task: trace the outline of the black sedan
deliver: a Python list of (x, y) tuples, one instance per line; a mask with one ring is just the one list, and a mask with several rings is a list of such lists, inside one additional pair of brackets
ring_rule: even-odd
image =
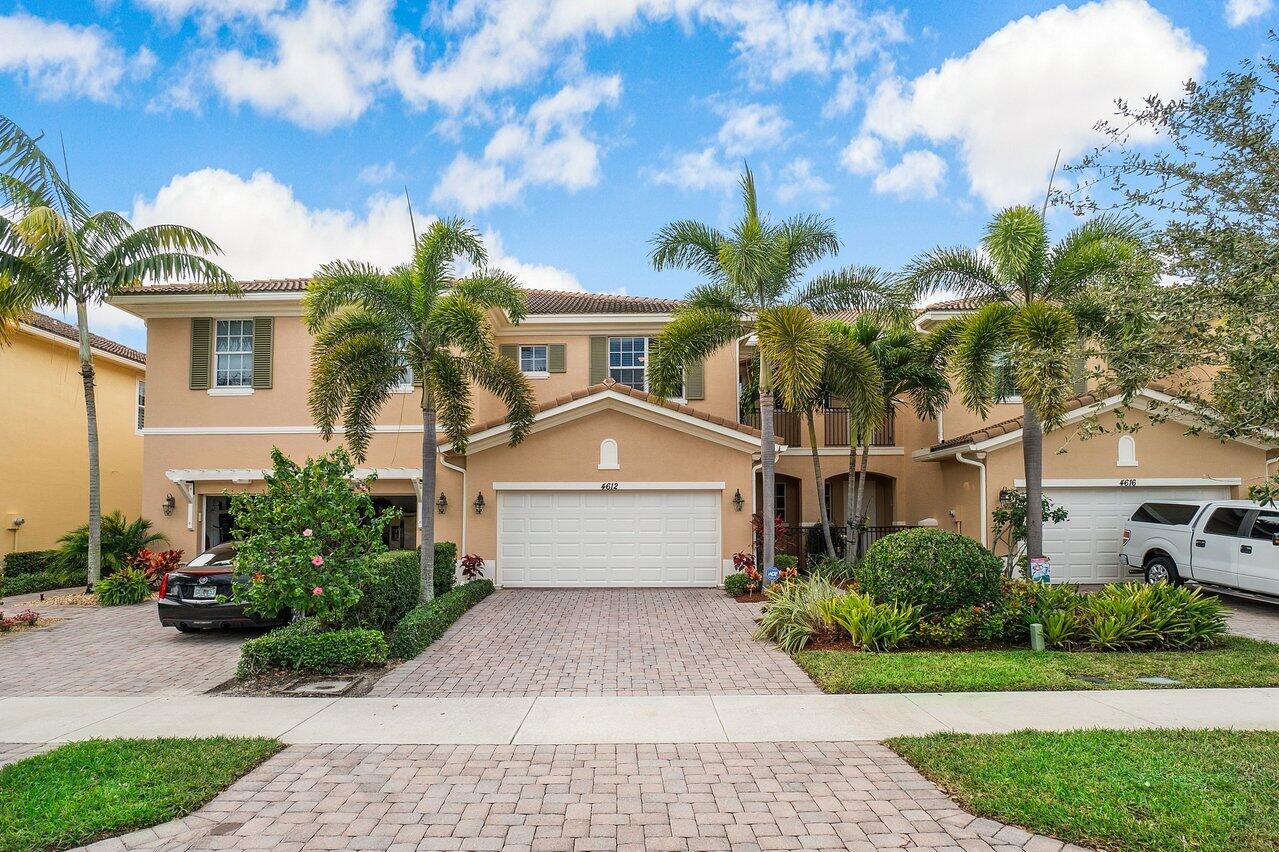
[(246, 605), (230, 601), (233, 593), (235, 545), (231, 541), (215, 546), (194, 558), (183, 569), (166, 574), (161, 583), (158, 611), (161, 624), (185, 632), (202, 629), (239, 627), (262, 628), (279, 626), (290, 622), (289, 612), (283, 612), (273, 618), (266, 618), (246, 612)]

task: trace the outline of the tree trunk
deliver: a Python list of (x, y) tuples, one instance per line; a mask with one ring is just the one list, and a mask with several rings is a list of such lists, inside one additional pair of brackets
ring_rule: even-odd
[(863, 536), (867, 526), (866, 521), (868, 516), (866, 504), (867, 500), (867, 470), (870, 451), (868, 438), (864, 435), (859, 449), (860, 459), (857, 483), (856, 512), (858, 530), (857, 551), (858, 556), (862, 556), (862, 548)]
[[(1023, 449), (1026, 484), (1026, 517), (1027, 529), (1026, 546), (1028, 559), (1043, 556), (1043, 506), (1042, 502), (1043, 484), (1043, 435), (1042, 424), (1038, 415), (1028, 403), (1024, 403)], [(983, 518), (981, 523), (988, 523), (988, 519)]]
[(767, 360), (760, 354), (760, 392), (759, 396), (761, 437), (761, 476), (762, 480), (761, 511), (761, 563), (757, 568), (765, 575), (764, 586), (770, 585), (765, 572), (775, 563), (775, 520), (776, 516), (775, 495), (775, 459), (774, 404)]
[(829, 515), (825, 500), (825, 483), (822, 473), (818, 448), (814, 414), (811, 408), (805, 412), (806, 416), (814, 473), (820, 520), (827, 554), (831, 559), (835, 558), (835, 550), (832, 538)]
[(420, 510), (421, 529), (420, 548), (421, 602), (433, 600), (434, 590), (435, 513), (431, 509), (430, 497), (436, 492), (436, 458), (437, 452), (436, 413), (424, 380), (422, 392), (422, 417), (424, 429), (422, 443), (422, 472), (421, 485), (423, 497)]
[(845, 544), (844, 559), (854, 558), (857, 551), (856, 508), (856, 492), (857, 472), (856, 468), (857, 448), (861, 437), (853, 431), (850, 415), (849, 436), (848, 477), (845, 498)]
[(85, 398), (88, 445), (88, 542), (86, 591), (90, 592), (101, 579), (102, 564), (101, 541), (101, 490), (98, 431), (96, 409), (95, 376), (90, 345), (87, 312), (87, 303), (77, 300), (76, 305), (80, 368)]

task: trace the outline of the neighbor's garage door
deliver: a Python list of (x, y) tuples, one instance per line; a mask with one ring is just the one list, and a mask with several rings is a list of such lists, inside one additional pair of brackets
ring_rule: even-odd
[(1164, 500), (1212, 500), (1229, 498), (1229, 488), (1213, 486), (1177, 486), (1131, 487), (1107, 486), (1082, 488), (1064, 487), (1045, 488), (1045, 494), (1057, 505), (1069, 510), (1069, 520), (1059, 524), (1045, 524), (1044, 549), (1052, 561), (1052, 578), (1054, 582), (1097, 583), (1128, 579), (1125, 571), (1122, 575), (1118, 560), (1124, 526), (1137, 507), (1144, 502)]
[(716, 586), (720, 579), (720, 494), (712, 491), (670, 490), (612, 491), (506, 491), (499, 495), (497, 579), (504, 586)]

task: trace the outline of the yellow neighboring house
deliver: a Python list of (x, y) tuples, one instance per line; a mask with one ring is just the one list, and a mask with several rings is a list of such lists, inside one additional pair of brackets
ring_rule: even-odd
[[(7, 345), (0, 346), (0, 483), (0, 554), (51, 548), (62, 534), (88, 522), (88, 493), (86, 416), (75, 326), (34, 312), (14, 330)], [(95, 334), (91, 338), (95, 365), (103, 513), (119, 509), (132, 519), (141, 511), (143, 405), (145, 398), (145, 354)]]

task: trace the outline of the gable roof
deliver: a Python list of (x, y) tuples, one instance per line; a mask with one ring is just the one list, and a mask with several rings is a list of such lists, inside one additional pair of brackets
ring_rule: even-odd
[[(933, 445), (929, 449), (929, 453), (976, 443), (1023, 429), (1024, 416), (1018, 416), (986, 426)], [(1099, 393), (1090, 392), (1070, 399), (1065, 406), (1065, 412), (1070, 413), (1086, 406), (1101, 402), (1107, 398)]]
[[(79, 342), (78, 331), (75, 326), (38, 312), (30, 312), (21, 320), (21, 324), (64, 339), (78, 346)], [(99, 335), (90, 333), (90, 345), (93, 350), (120, 358), (145, 366), (146, 358), (144, 353)]]
[[(640, 314), (658, 314), (669, 313), (681, 303), (677, 300), (614, 294), (591, 293), (578, 291), (563, 291), (526, 288), (529, 314), (633, 313)], [(284, 278), (278, 279), (252, 280), (236, 282), (245, 293), (304, 293), (309, 278)], [(171, 283), (145, 286), (127, 291), (126, 296), (201, 295), (216, 295), (215, 291), (206, 285), (187, 283)]]

